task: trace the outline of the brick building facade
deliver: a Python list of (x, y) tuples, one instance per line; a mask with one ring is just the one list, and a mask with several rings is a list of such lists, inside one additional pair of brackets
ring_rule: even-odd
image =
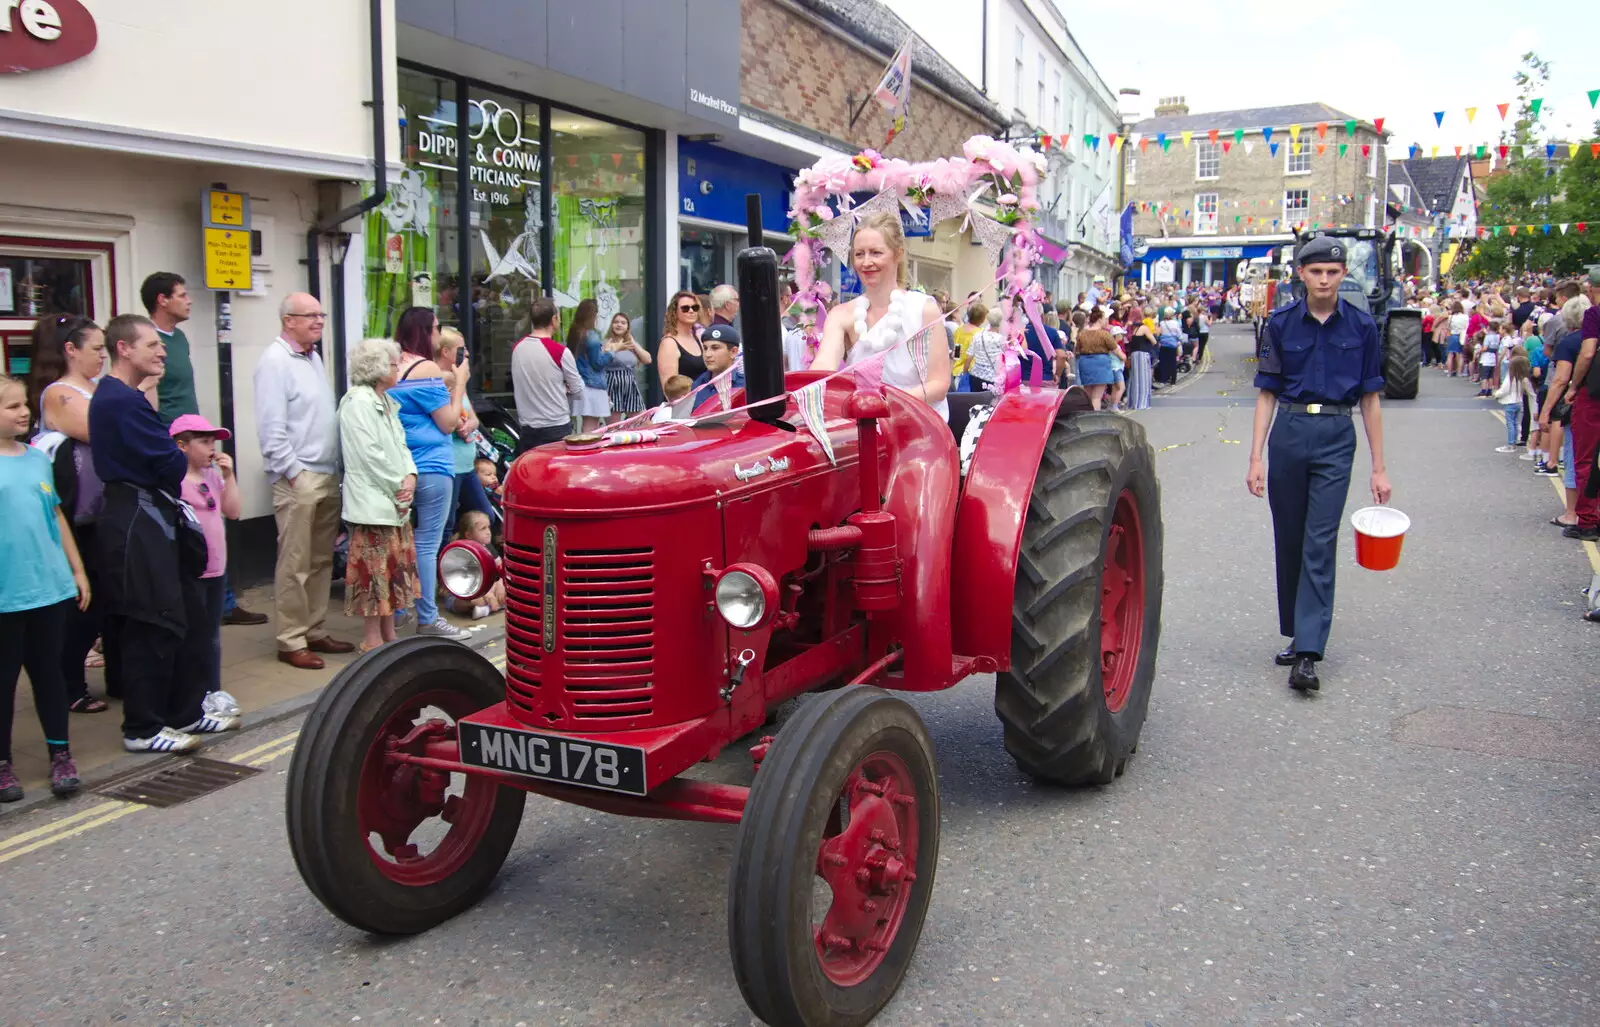
[(1181, 97), (1163, 101), (1155, 116), (1134, 124), (1123, 152), (1127, 176), (1126, 196), (1136, 205), (1135, 232), (1149, 243), (1142, 274), (1157, 274), (1157, 262), (1167, 259), (1177, 281), (1235, 281), (1239, 260), (1280, 257), (1279, 248), (1292, 241), (1296, 226), (1313, 229), (1319, 226), (1380, 227), (1384, 224), (1388, 159), (1384, 137), (1369, 123), (1321, 103), (1191, 114)]
[(844, 151), (877, 148), (888, 155), (918, 162), (959, 154), (963, 143), (974, 134), (999, 134), (1005, 123), (998, 110), (918, 38), (913, 57), (912, 115), (907, 127), (886, 149), (883, 144), (891, 119), (877, 102), (869, 102), (852, 129), (849, 115), (872, 93), (905, 32), (904, 25), (880, 4), (821, 0), (742, 0), (741, 101), (751, 114), (817, 134)]

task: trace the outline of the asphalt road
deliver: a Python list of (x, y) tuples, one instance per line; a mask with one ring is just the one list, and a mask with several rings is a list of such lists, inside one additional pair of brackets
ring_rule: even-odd
[[(1400, 569), (1383, 575), (1358, 570), (1343, 539), (1336, 621), (1318, 697), (1301, 698), (1277, 667), (1268, 507), (1243, 490), (1250, 410), (1248, 335), (1220, 329), (1212, 369), (1141, 415), (1160, 454), (1168, 575), (1158, 678), (1139, 753), (1112, 787), (1066, 792), (1034, 786), (1001, 750), (989, 679), (973, 678), (949, 693), (915, 697), (938, 746), (945, 809), (938, 887), (917, 959), (881, 1024), (1591, 1024), (1600, 1022), (1600, 918), (1595, 902), (1600, 747), (1596, 628), (1578, 620), (1586, 555), (1543, 522), (1556, 511), (1555, 492), (1523, 462), (1491, 452), (1504, 434), (1462, 385), (1425, 374), (1423, 399), (1385, 408), (1395, 503), (1415, 521)], [(423, 937), (377, 941), (336, 922), (303, 887), (286, 847), (282, 815), (287, 721), (241, 738), (227, 751), (263, 764), (262, 774), (172, 810), (117, 806), (62, 824), (104, 801), (92, 797), (0, 823), (0, 1021), (13, 1024), (749, 1024), (729, 967), (724, 910), (732, 828), (618, 819), (532, 798), (515, 848), (495, 889), (478, 907)], [(1362, 504), (1367, 465), (1363, 445), (1349, 502)]]

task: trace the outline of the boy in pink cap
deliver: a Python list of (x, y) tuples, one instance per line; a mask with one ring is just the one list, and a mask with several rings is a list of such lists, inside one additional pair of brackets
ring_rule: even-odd
[(232, 458), (217, 446), (231, 437), (229, 430), (214, 426), (199, 414), (185, 414), (174, 419), (168, 432), (189, 461), (181, 487), (181, 497), (192, 509), (207, 542), (207, 564), (200, 581), (205, 619), (190, 626), (189, 650), (204, 655), (196, 671), (206, 679), (202, 721), (187, 730), (204, 733), (239, 729), (241, 710), (233, 696), (220, 688), (221, 657), (220, 638), (227, 562), (224, 518), (237, 520), (240, 514), (240, 500)]

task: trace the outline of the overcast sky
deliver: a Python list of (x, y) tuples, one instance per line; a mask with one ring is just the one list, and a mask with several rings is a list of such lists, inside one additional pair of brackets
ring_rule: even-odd
[[(1131, 86), (1142, 90), (1142, 114), (1150, 116), (1158, 96), (1183, 94), (1193, 112), (1321, 101), (1367, 121), (1380, 116), (1395, 134), (1392, 144), (1448, 147), (1496, 143), (1501, 124), (1496, 104), (1516, 101), (1513, 76), (1521, 54), (1531, 49), (1553, 64), (1542, 119), (1548, 136), (1589, 139), (1600, 111), (1591, 109), (1585, 92), (1600, 85), (1600, 4), (1568, 0), (1522, 5), (1507, 0), (1342, 0), (1337, 4), (1297, 2), (1227, 2), (1152, 0), (1141, 5), (1055, 0), (1071, 31), (1111, 90)], [(975, 83), (980, 77), (978, 30), (982, 0), (886, 0), (890, 6)], [(1432, 111), (1445, 110), (1444, 126), (1436, 128)], [(1464, 108), (1480, 108), (1469, 126)], [(1342, 41), (1359, 36), (1367, 41), (1353, 45)]]

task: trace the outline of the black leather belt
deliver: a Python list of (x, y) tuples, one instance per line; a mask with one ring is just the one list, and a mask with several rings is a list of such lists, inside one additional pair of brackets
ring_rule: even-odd
[(1300, 413), (1316, 415), (1331, 415), (1350, 416), (1356, 407), (1349, 405), (1327, 404), (1322, 403), (1283, 403), (1279, 406), (1287, 413)]

